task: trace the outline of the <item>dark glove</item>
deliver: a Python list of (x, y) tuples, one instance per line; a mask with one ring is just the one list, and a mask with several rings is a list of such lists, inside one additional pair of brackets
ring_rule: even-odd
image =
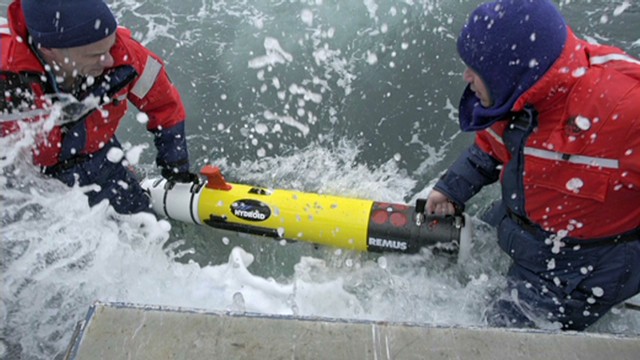
[(171, 182), (178, 183), (192, 183), (199, 184), (199, 177), (195, 174), (188, 171), (184, 172), (176, 172), (169, 168), (161, 168), (161, 175), (166, 179)]
[(160, 167), (162, 176), (171, 182), (178, 183), (199, 183), (199, 179), (197, 175), (190, 172), (186, 139), (184, 128), (184, 121), (172, 127), (151, 131), (155, 134), (154, 142), (158, 150), (158, 154), (156, 158), (156, 164)]

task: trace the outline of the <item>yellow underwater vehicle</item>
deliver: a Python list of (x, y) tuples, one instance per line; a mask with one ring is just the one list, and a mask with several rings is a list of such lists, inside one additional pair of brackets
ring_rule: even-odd
[(219, 168), (207, 165), (200, 171), (205, 180), (198, 183), (174, 183), (162, 178), (144, 180), (142, 186), (149, 192), (154, 210), (158, 215), (185, 222), (238, 232), (294, 241), (303, 241), (350, 250), (383, 252), (417, 253), (422, 247), (439, 246), (451, 251), (465, 252), (471, 244), (472, 225), (468, 215), (444, 216), (424, 215), (424, 201), (418, 201), (417, 206), (379, 202), (368, 200), (277, 189), (269, 189), (248, 185), (229, 183), (225, 180)]

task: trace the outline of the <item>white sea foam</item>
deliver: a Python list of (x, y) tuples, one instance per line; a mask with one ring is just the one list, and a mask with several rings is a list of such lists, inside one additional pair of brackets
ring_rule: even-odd
[[(393, 202), (411, 201), (425, 196), (442, 163), (463, 146), (457, 124), (457, 97), (463, 85), (460, 79), (461, 64), (453, 60), (457, 32), (467, 14), (460, 14), (460, 3), (420, 0), (399, 2), (363, 1), (215, 2), (118, 0), (110, 3), (123, 25), (132, 28), (134, 37), (163, 57), (171, 77), (187, 102), (189, 138), (194, 170), (209, 159), (224, 168), (226, 177), (250, 184)], [(29, 132), (12, 142), (1, 138), (0, 181), (0, 270), (2, 278), (0, 355), (16, 350), (27, 359), (51, 359), (66, 348), (74, 327), (95, 300), (195, 308), (410, 322), (452, 326), (483, 326), (486, 304), (503, 284), (508, 259), (495, 244), (495, 232), (473, 217), (477, 226), (470, 260), (460, 264), (427, 251), (414, 255), (374, 255), (288, 243), (164, 221), (146, 215), (118, 216), (104, 203), (89, 209), (82, 188), (68, 188), (55, 180), (43, 178), (29, 163), (33, 133)], [(152, 169), (155, 152), (146, 145), (153, 141), (126, 129), (124, 156), (130, 164)], [(640, 334), (640, 319), (636, 312), (616, 309), (591, 330), (595, 331)], [(611, 10), (610, 24), (633, 14), (625, 3)], [(149, 120), (142, 114), (130, 122), (139, 129)], [(485, 206), (493, 197), (480, 193), (476, 205)], [(569, 10), (575, 2), (561, 1)], [(288, 28), (292, 22), (303, 28)], [(638, 48), (638, 39), (629, 46)]]

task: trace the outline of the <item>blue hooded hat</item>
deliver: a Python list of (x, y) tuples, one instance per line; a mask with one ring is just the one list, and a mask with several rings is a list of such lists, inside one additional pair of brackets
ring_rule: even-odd
[(29, 34), (33, 40), (34, 45), (49, 48), (68, 48), (87, 45), (102, 40), (116, 31), (117, 23), (113, 14), (104, 0), (22, 0), (22, 6)]
[(562, 53), (568, 34), (567, 26), (563, 17), (550, 0), (498, 0), (481, 5), (471, 14), (458, 39), (457, 46), (459, 54), (466, 65), (480, 76), (487, 88), (493, 103), (489, 108), (484, 108), (468, 85), (460, 99), (459, 112), (460, 127), (464, 131), (477, 131), (488, 127), (508, 114), (519, 97), (536, 83), (552, 66)]

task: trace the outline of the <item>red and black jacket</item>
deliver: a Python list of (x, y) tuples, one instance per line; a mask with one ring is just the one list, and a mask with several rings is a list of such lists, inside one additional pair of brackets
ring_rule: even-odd
[(461, 206), (485, 185), (500, 180), (502, 187), (502, 200), (508, 211), (546, 231), (577, 239), (602, 239), (640, 229), (640, 61), (613, 47), (590, 44), (577, 38), (570, 30), (563, 53), (550, 70), (517, 100), (509, 117), (476, 134), (476, 142), (449, 170), (435, 187)]
[[(165, 70), (163, 62), (159, 57), (133, 39), (129, 30), (119, 26), (116, 32), (116, 41), (110, 52), (114, 60), (114, 68), (126, 65), (133, 67), (139, 75), (134, 81), (115, 95), (112, 101), (93, 113), (84, 120), (86, 133), (82, 148), (78, 150), (78, 155), (92, 154), (100, 149), (114, 137), (121, 120), (127, 111), (129, 101), (148, 116), (147, 129), (156, 134), (156, 143), (158, 150), (158, 165), (180, 163), (180, 171), (186, 171), (188, 167), (188, 157), (184, 135), (185, 109), (177, 89), (171, 82)], [(49, 105), (44, 95), (53, 90), (46, 80), (45, 68), (28, 44), (28, 35), (20, 0), (16, 0), (8, 6), (8, 24), (0, 27), (0, 46), (2, 50), (0, 69), (4, 74), (18, 74), (24, 79), (31, 79), (35, 81), (26, 81), (27, 91), (33, 94), (32, 104), (37, 110)], [(59, 162), (64, 134), (63, 127), (55, 126), (38, 139), (34, 152), (34, 164), (47, 167), (54, 166)], [(20, 121), (15, 122), (3, 122), (0, 129), (3, 135), (20, 130)], [(34, 117), (31, 121), (42, 120)]]

